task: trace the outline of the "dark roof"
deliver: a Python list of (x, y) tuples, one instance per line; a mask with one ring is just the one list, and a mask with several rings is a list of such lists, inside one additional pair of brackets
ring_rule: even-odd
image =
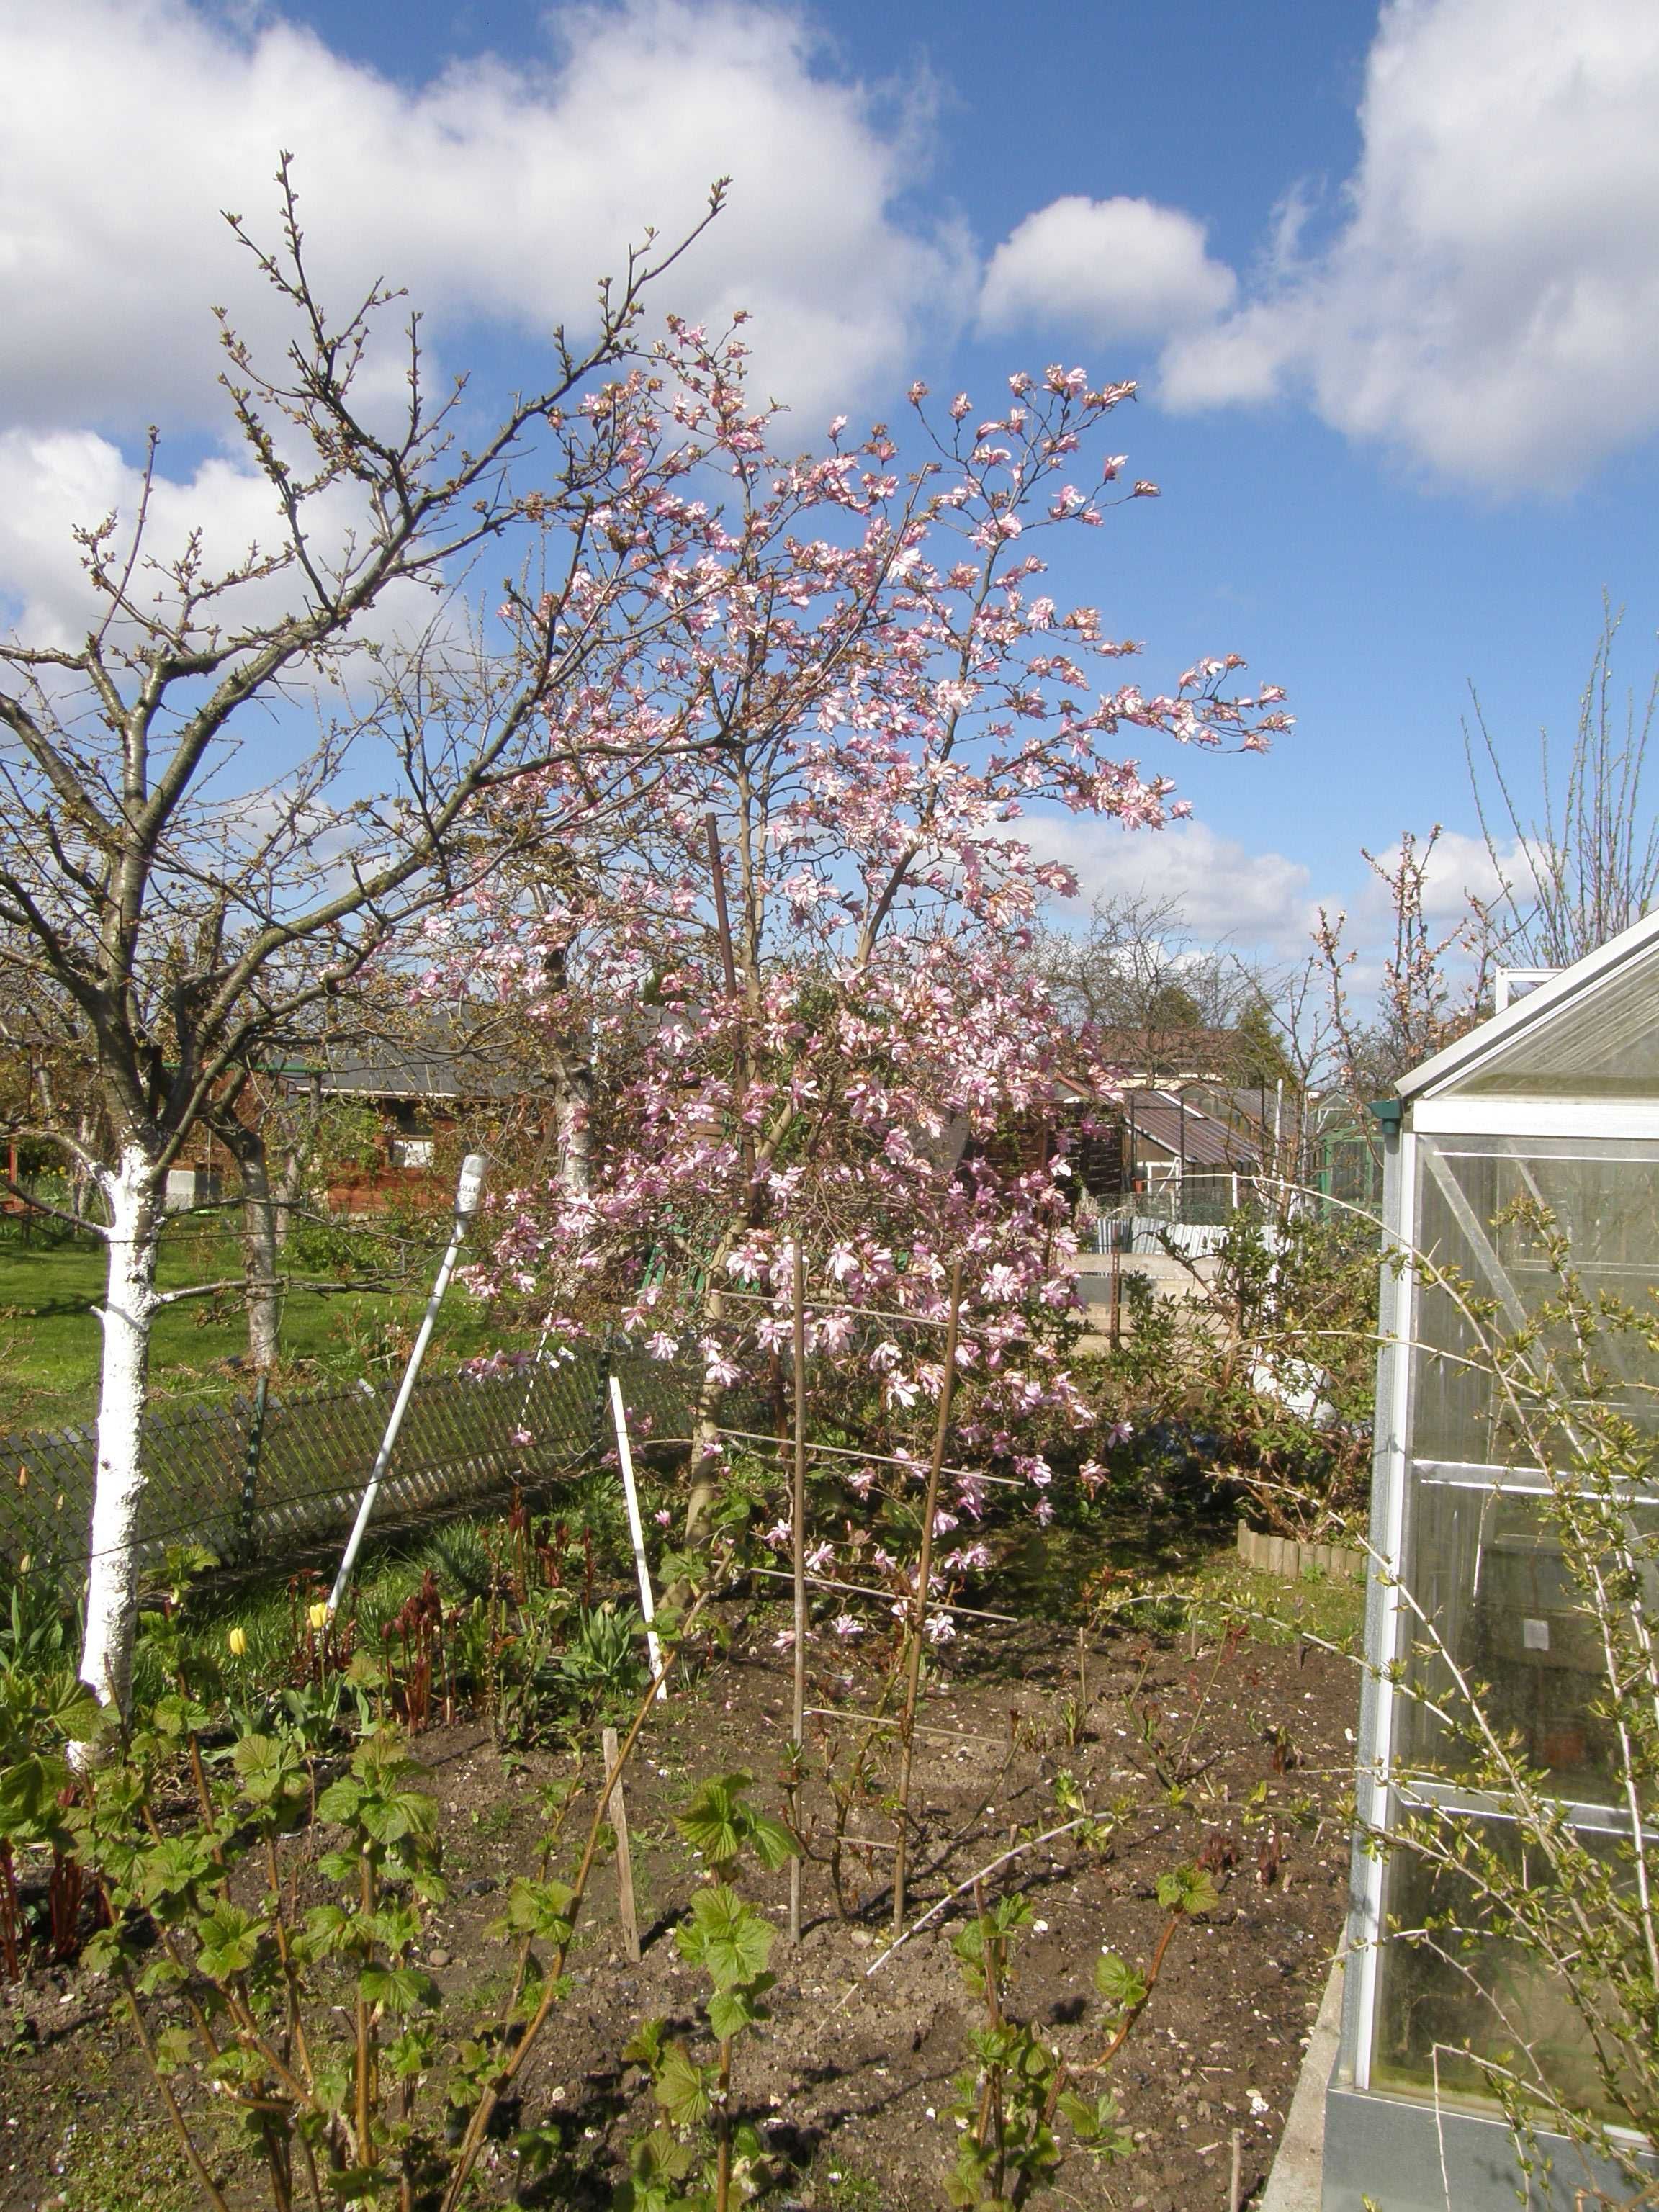
[(411, 1100), (482, 1099), (511, 1095), (526, 1088), (522, 1074), (490, 1067), (489, 1053), (469, 1042), (450, 1045), (451, 1025), (441, 1017), (424, 1036), (415, 1040), (368, 1036), (331, 1042), (324, 1048), (321, 1088), (331, 1095)]
[(1189, 1166), (1228, 1169), (1254, 1167), (1257, 1158), (1255, 1148), (1227, 1126), (1191, 1105), (1183, 1108), (1177, 1095), (1158, 1091), (1126, 1092), (1120, 1109), (1126, 1121), (1132, 1120), (1135, 1131)]

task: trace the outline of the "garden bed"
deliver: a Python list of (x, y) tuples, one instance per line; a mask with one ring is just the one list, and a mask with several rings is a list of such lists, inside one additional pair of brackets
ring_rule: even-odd
[[(1165, 1924), (1156, 1879), (1181, 1861), (1206, 1863), (1220, 1893), (1212, 1910), (1178, 1927), (1143, 2017), (1108, 2073), (1133, 2151), (1106, 2165), (1073, 2148), (1043, 2203), (1190, 2212), (1226, 2205), (1232, 2130), (1242, 2131), (1246, 2203), (1269, 2167), (1344, 1913), (1355, 1669), (1304, 1640), (1117, 1634), (1091, 1640), (1079, 1711), (1077, 1644), (1065, 1631), (980, 1627), (946, 1655), (924, 1701), (914, 1780), (924, 1838), (912, 1861), (911, 1917), (1018, 1842), (1061, 1823), (1062, 1771), (1108, 1830), (1092, 1846), (1072, 1834), (1019, 1855), (984, 1880), (987, 1895), (1019, 1889), (1036, 1915), (1016, 1954), (1009, 2008), (1082, 2063), (1101, 2049), (1092, 1964), (1104, 1945), (1144, 1965)], [(738, 1886), (775, 1922), (774, 2020), (743, 2046), (734, 2087), (775, 2155), (768, 2203), (884, 2212), (941, 2206), (957, 2141), (948, 2107), (979, 2013), (951, 1948), (970, 1891), (889, 1960), (890, 1830), (872, 1796), (851, 1824), (872, 1841), (843, 1864), (848, 1917), (839, 1920), (825, 1869), (806, 1866), (800, 1948), (783, 1934), (788, 1875), (744, 1873)], [(629, 2143), (651, 2124), (650, 2090), (619, 2055), (643, 2020), (662, 2016), (704, 2050), (694, 2008), (702, 1978), (684, 1964), (670, 1934), (699, 1885), (699, 1868), (672, 1823), (696, 1783), (742, 1765), (756, 1771), (757, 1801), (775, 1806), (789, 1711), (789, 1660), (776, 1648), (779, 1613), (727, 1606), (728, 1649), (651, 1719), (627, 1782), (644, 1954), (636, 1966), (621, 1954), (613, 1870), (602, 1871), (572, 1961), (578, 1984), (526, 2072), (522, 2120), (559, 2122), (558, 2161), (516, 2201), (572, 2207), (610, 2205)], [(112, 1985), (74, 1967), (34, 1971), (0, 2008), (5, 2089), (0, 2208), (168, 2212), (193, 2202)], [(507, 1948), (483, 1933), (535, 1846), (537, 1786), (571, 1770), (570, 1756), (534, 1750), (509, 1769), (483, 1726), (456, 1724), (416, 1739), (439, 1803), (450, 1899), (434, 1913), (422, 1948), (457, 2037), (503, 1984)], [(811, 1703), (850, 1709), (873, 1695), (874, 1670), (853, 1662), (816, 1675)], [(512, 2203), (523, 2178), (494, 2145), (477, 2202)], [(259, 2185), (227, 2155), (225, 2191), (233, 2206), (266, 2204)], [(833, 1744), (846, 1756), (848, 1722), (811, 1723), (814, 1772)], [(828, 1798), (814, 1785), (808, 1802), (820, 1825)]]

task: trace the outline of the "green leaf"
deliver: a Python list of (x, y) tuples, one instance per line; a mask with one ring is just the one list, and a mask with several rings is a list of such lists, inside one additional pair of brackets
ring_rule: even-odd
[(765, 1970), (776, 1932), (725, 1885), (700, 1892), (693, 1900), (690, 1919), (681, 1923), (676, 1932), (677, 1945), (688, 1962), (705, 1967), (717, 1989), (730, 1989)]
[(364, 1792), (360, 1800), (356, 1817), (357, 1826), (374, 1841), (386, 1846), (398, 1843), (413, 1832), (402, 1792), (385, 1797), (372, 1792)]
[(398, 2185), (396, 2177), (383, 2165), (372, 2167), (358, 2166), (331, 2172), (325, 2176), (331, 2191), (343, 2202), (354, 2200), (367, 2202), (389, 2196)]
[(506, 1912), (491, 1930), (505, 1936), (561, 1943), (568, 1942), (573, 1929), (568, 1911), (574, 1899), (574, 1890), (556, 1877), (540, 1881), (518, 1876), (509, 1888)]
[(708, 2004), (708, 2015), (711, 2031), (719, 2040), (726, 2040), (749, 2026), (769, 2016), (766, 2008), (757, 2001), (763, 1986), (772, 1986), (773, 1977), (762, 1974), (749, 1984), (715, 1990)]
[(779, 1820), (764, 1814), (750, 1813), (749, 1826), (749, 1839), (763, 1865), (769, 1870), (776, 1870), (796, 1856), (797, 1845), (788, 1829)]
[(55, 1824), (58, 1796), (69, 1780), (66, 1761), (58, 1756), (46, 1757), (30, 1752), (0, 1771), (0, 1834), (23, 1836), (38, 1825)]
[(383, 2061), (393, 2077), (400, 2081), (414, 2081), (430, 2066), (433, 2052), (433, 2038), (429, 2029), (407, 2028), (387, 2044), (383, 2053)]
[(1157, 1900), (1164, 1911), (1194, 1917), (1213, 1910), (1219, 1901), (1218, 1893), (1210, 1875), (1193, 1863), (1184, 1863), (1158, 1877), (1157, 1884)]
[(744, 1844), (748, 1810), (743, 1795), (752, 1784), (753, 1775), (745, 1769), (724, 1777), (710, 1778), (704, 1783), (674, 1822), (684, 1839), (717, 1870), (738, 1857)]
[(222, 1983), (249, 1970), (256, 1961), (264, 1932), (263, 1924), (252, 1915), (232, 1904), (220, 1903), (198, 1922), (198, 1962), (203, 1972), (210, 1978)]
[(178, 1986), (188, 1978), (186, 1971), (179, 1962), (163, 1953), (158, 1953), (149, 1960), (138, 1975), (137, 1985), (141, 1994), (148, 1996)]
[(694, 2063), (684, 2043), (677, 2041), (668, 2047), (653, 2085), (653, 2093), (672, 2125), (688, 2128), (702, 2121), (711, 2109), (708, 2076)]
[(342, 1776), (326, 1787), (319, 1797), (317, 1809), (319, 1820), (348, 1826), (355, 1825), (364, 1793), (362, 1785), (355, 1776)]
[(182, 2027), (175, 2025), (163, 2027), (154, 2038), (155, 2063), (157, 2073), (165, 2075), (176, 2072), (193, 2063), (196, 2047), (190, 2032)]
[(1129, 2010), (1144, 2002), (1146, 1993), (1146, 1984), (1138, 1972), (1116, 1953), (1106, 1952), (1096, 1959), (1093, 1976), (1097, 1991), (1115, 2010)]
[(233, 1759), (243, 1794), (251, 1803), (260, 1806), (275, 1806), (303, 1796), (307, 1784), (291, 1747), (268, 1735), (255, 1734), (242, 1737), (234, 1747)]
[(775, 1869), (795, 1854), (796, 1845), (787, 1828), (771, 1816), (759, 1813), (747, 1803), (745, 1795), (754, 1778), (746, 1769), (705, 1782), (675, 1822), (683, 1838), (719, 1873), (733, 1863), (745, 1848), (752, 1848), (764, 1866)]
[(358, 1989), (365, 2001), (392, 2017), (403, 2017), (422, 2008), (435, 2008), (441, 2002), (441, 1994), (431, 1977), (414, 1966), (369, 1966), (358, 1975)]
[(349, 1942), (356, 1929), (356, 1915), (338, 1903), (330, 1902), (307, 1909), (303, 1936), (299, 1940), (299, 1947), (307, 1959), (317, 1959), (336, 1954)]
[(1097, 2158), (1120, 2159), (1131, 2155), (1135, 2148), (1131, 2135), (1120, 2125), (1121, 2117), (1115, 2098), (1109, 2093), (1101, 2094), (1093, 2103), (1066, 2089), (1056, 2099), (1057, 2109), (1069, 2122), (1080, 2146)]
[(387, 1951), (395, 1954), (416, 1940), (421, 1931), (421, 1916), (410, 1905), (391, 1902), (382, 1905), (371, 1917), (368, 1924), (375, 1940)]
[(1006, 1936), (1024, 1929), (1033, 1919), (1033, 1909), (1027, 1899), (1018, 1895), (1009, 1895), (999, 1899), (993, 1906), (989, 1916), (994, 1930), (999, 1936)]
[(201, 1731), (213, 1718), (208, 1708), (191, 1698), (179, 1694), (170, 1694), (158, 1700), (150, 1710), (149, 1717), (151, 1726), (165, 1736), (179, 1739)]
[(153, 1907), (185, 1896), (213, 1870), (210, 1851), (198, 1836), (185, 1835), (166, 1838), (144, 1855), (138, 1888), (143, 1903)]
[(82, 1951), (82, 1964), (93, 1972), (109, 1972), (118, 1966), (124, 1954), (124, 1931), (118, 1924), (97, 1932), (88, 1942)]
[(623, 2063), (640, 2065), (654, 2074), (661, 2063), (665, 2031), (665, 2022), (658, 2017), (643, 2021), (621, 2051)]
[(690, 2148), (679, 2142), (666, 2128), (659, 2124), (630, 2147), (629, 2165), (635, 2178), (642, 2182), (678, 2183), (691, 2172), (696, 2157)]

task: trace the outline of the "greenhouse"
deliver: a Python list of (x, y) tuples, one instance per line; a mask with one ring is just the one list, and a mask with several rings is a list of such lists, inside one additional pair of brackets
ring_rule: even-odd
[[(1616, 2122), (1632, 2101), (1610, 2096), (1574, 1968), (1539, 1942), (1519, 1940), (1504, 1905), (1563, 1863), (1611, 1869), (1612, 1896), (1643, 1890), (1631, 1924), (1648, 1921), (1643, 1817), (1655, 1779), (1610, 1704), (1608, 1649), (1639, 1642), (1655, 1586), (1656, 1486), (1648, 1441), (1659, 1417), (1659, 915), (1513, 1002), (1408, 1076), (1375, 1109), (1386, 1144), (1385, 1247), (1356, 1851), (1341, 2040), (1326, 2104), (1323, 2212), (1417, 2212), (1511, 2204), (1571, 2205), (1597, 2184), (1624, 2203), (1631, 2185), (1559, 2127), (1561, 2106)], [(1583, 1527), (1601, 1528), (1624, 1576), (1610, 1632), (1586, 1596)], [(1515, 2115), (1530, 2112), (1540, 2160), (1522, 2185)], [(1639, 2159), (1641, 2136), (1619, 2130), (1610, 2140)]]

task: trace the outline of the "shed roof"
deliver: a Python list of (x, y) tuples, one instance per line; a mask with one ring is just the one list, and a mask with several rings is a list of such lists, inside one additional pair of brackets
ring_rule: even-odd
[(1121, 1109), (1127, 1118), (1132, 1117), (1137, 1135), (1147, 1139), (1188, 1166), (1240, 1169), (1255, 1164), (1255, 1148), (1225, 1124), (1191, 1105), (1183, 1106), (1178, 1096), (1159, 1091), (1126, 1092)]
[(1458, 1092), (1515, 1097), (1659, 1097), (1659, 910), (1655, 910), (1569, 968), (1564, 969), (1401, 1078), (1396, 1086), (1402, 1098)]

